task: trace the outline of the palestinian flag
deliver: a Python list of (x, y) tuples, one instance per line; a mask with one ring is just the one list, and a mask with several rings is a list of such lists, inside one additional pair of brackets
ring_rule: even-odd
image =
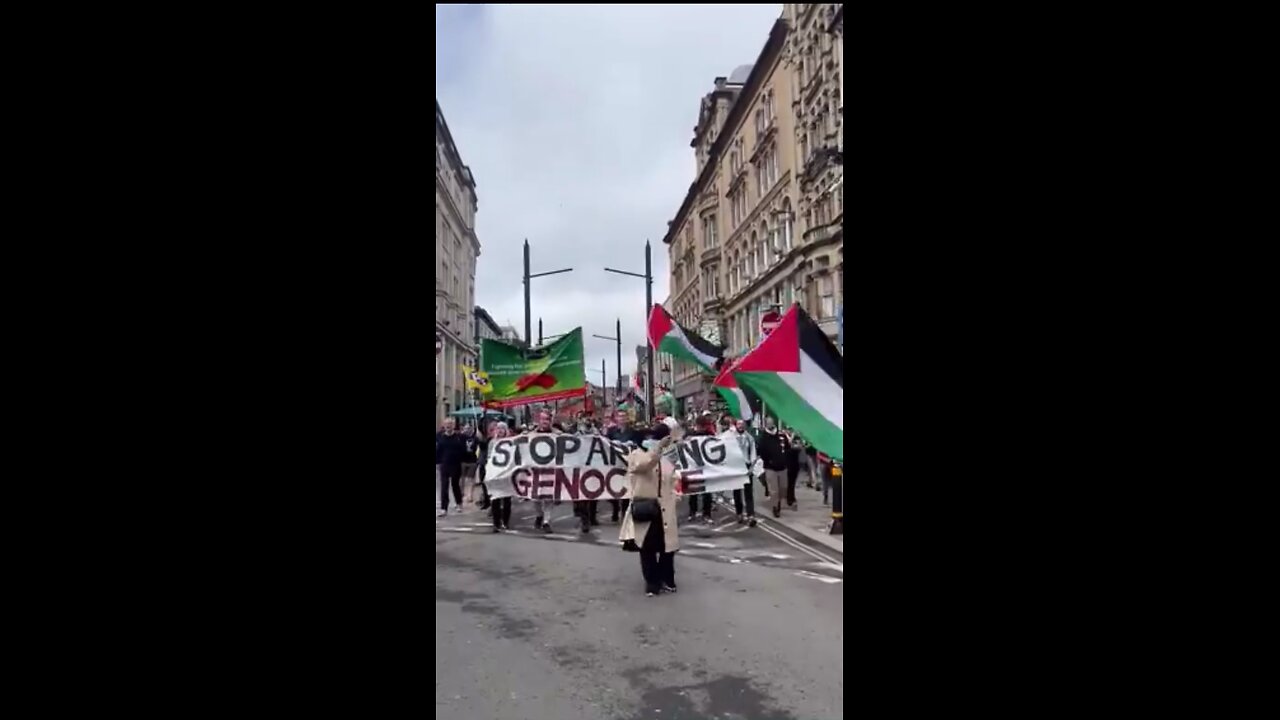
[(722, 396), (731, 414), (738, 419), (750, 422), (761, 410), (761, 400), (755, 393), (740, 386), (734, 377), (734, 371), (737, 367), (739, 360), (731, 363), (726, 363), (724, 368), (715, 380), (713, 385), (718, 393)]
[(716, 372), (723, 358), (724, 348), (708, 341), (695, 333), (680, 326), (660, 304), (655, 304), (651, 311), (648, 328), (648, 335), (651, 346), (658, 351), (670, 354), (682, 360), (696, 364), (708, 372)]
[(839, 461), (843, 461), (843, 359), (832, 342), (798, 305), (794, 305), (783, 317), (779, 326), (732, 369), (739, 386), (755, 392), (767, 407), (767, 411), (782, 423), (792, 428), (813, 447)]

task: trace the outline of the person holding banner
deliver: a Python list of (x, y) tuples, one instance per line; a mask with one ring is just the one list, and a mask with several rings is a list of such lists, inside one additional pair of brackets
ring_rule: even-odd
[[(551, 522), (545, 520), (546, 510), (551, 501), (536, 499), (534, 500), (536, 511), (535, 529), (539, 529), (545, 534), (552, 534)], [(541, 433), (554, 433), (551, 414), (544, 410), (538, 413), (535, 427), (533, 431)]]
[[(754, 515), (755, 504), (754, 495), (754, 484), (755, 444), (754, 439), (748, 434), (744, 432), (745, 428), (739, 429), (726, 420), (724, 424), (724, 430), (722, 434), (731, 438), (737, 442), (743, 454), (748, 470), (748, 478), (744, 487), (733, 492), (735, 511), (738, 524), (747, 524), (751, 527), (757, 527), (757, 521)], [(745, 517), (743, 501), (745, 493)]]
[(647, 597), (654, 597), (661, 592), (676, 592), (674, 569), (674, 554), (679, 550), (677, 497), (675, 492), (677, 479), (672, 472), (664, 471), (662, 453), (678, 438), (679, 426), (674, 420), (668, 420), (654, 432), (656, 440), (647, 440), (645, 449), (637, 449), (628, 456), (628, 477), (631, 490), (632, 501), (623, 520), (619, 536), (624, 550), (640, 554), (642, 571)]
[[(616, 411), (614, 415), (615, 426), (609, 430), (606, 436), (611, 441), (627, 443), (638, 445), (644, 440), (643, 434), (633, 430), (629, 427), (629, 419), (626, 411)], [(626, 514), (630, 500), (610, 500), (612, 511), (612, 522), (619, 522), (621, 516)]]
[[(493, 528), (495, 534), (505, 530), (510, 530), (510, 524), (512, 509), (512, 497), (504, 497), (491, 501)], [(494, 425), (491, 438), (497, 440), (509, 437), (510, 432), (506, 422), (499, 422)]]
[[(714, 420), (710, 412), (704, 412), (700, 418), (696, 429), (690, 436), (715, 436)], [(713, 523), (712, 515), (714, 502), (712, 495), (704, 495), (700, 498), (702, 502), (702, 521), (709, 525)], [(689, 523), (692, 524), (698, 521), (700, 495), (689, 495)]]

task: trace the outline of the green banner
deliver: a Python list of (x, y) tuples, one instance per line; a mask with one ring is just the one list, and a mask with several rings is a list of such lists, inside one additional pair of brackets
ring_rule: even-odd
[(493, 390), (485, 397), (485, 406), (503, 408), (585, 396), (586, 388), (582, 331), (578, 328), (552, 343), (528, 350), (488, 338), (482, 341), (482, 370), (487, 373)]

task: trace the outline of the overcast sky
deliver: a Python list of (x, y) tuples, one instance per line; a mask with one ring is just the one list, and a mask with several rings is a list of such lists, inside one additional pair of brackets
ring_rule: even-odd
[(603, 272), (605, 265), (642, 274), (644, 240), (653, 241), (655, 303), (665, 301), (668, 290), (668, 260), (662, 238), (695, 175), (696, 165), (690, 143), (701, 97), (712, 89), (715, 76), (728, 76), (737, 65), (753, 64), (782, 5), (558, 6), (436, 5), (436, 93), (461, 156), (475, 176), (479, 201), (477, 232), (481, 245), (475, 301), (503, 325), (510, 323), (523, 333), (522, 242), (530, 239), (533, 273), (572, 267), (574, 272), (533, 280), (533, 333), (541, 316), (547, 335), (584, 327), (588, 380), (598, 384), (601, 358), (608, 359), (608, 384), (615, 383), (615, 345), (590, 335), (613, 335), (616, 319), (622, 319), (623, 373), (634, 371), (636, 345), (644, 343), (644, 281)]

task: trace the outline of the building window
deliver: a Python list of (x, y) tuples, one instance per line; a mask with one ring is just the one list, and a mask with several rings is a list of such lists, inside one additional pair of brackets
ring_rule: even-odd
[(801, 169), (808, 165), (810, 150), (809, 138), (807, 130), (803, 130), (801, 133), (800, 142), (800, 149)]
[(782, 240), (784, 252), (789, 252), (793, 246), (794, 222), (793, 214), (789, 198), (784, 201), (782, 221)]
[(824, 319), (836, 317), (836, 310), (833, 283), (833, 278), (829, 273), (821, 277), (819, 281), (820, 303), (820, 317)]
[(759, 245), (758, 234), (754, 230), (751, 234), (750, 243), (748, 247), (748, 265), (747, 280), (749, 281), (755, 277), (757, 272), (757, 256)]
[(717, 246), (716, 219), (716, 215), (711, 215), (704, 220), (704, 233), (706, 248), (711, 250)]
[(757, 135), (757, 143), (764, 134), (766, 129), (765, 109), (762, 107), (755, 112), (755, 127)]

